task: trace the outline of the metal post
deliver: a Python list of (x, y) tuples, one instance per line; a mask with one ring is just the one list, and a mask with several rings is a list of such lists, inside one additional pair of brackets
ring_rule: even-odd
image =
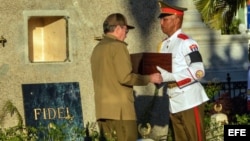
[(227, 80), (228, 88), (228, 92), (231, 98), (231, 80), (230, 75), (231, 74), (227, 73)]

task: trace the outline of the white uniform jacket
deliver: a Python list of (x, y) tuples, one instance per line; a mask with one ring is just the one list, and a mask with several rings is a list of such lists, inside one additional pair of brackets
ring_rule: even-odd
[(164, 53), (172, 53), (172, 73), (175, 79), (178, 86), (173, 88), (168, 88), (167, 93), (169, 97), (170, 102), (169, 109), (171, 113), (175, 113), (186, 110), (201, 104), (204, 102), (209, 100), (205, 91), (203, 87), (200, 83), (199, 80), (204, 77), (205, 73), (203, 64), (201, 56), (198, 49), (198, 45), (195, 41), (190, 38), (179, 29), (179, 30), (175, 32), (172, 36), (163, 41), (162, 42), (159, 48), (159, 52)]

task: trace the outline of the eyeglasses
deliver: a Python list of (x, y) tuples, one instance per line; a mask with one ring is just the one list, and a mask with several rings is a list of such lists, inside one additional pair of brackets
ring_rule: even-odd
[(130, 30), (126, 28), (126, 29), (125, 33), (126, 31), (126, 35), (129, 31)]
[(127, 26), (119, 26), (124, 29), (125, 27), (125, 33), (127, 34), (129, 32), (129, 28), (128, 30)]

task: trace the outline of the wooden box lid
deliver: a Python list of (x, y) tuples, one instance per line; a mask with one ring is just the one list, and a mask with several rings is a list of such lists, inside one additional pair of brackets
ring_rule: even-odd
[(159, 72), (156, 68), (156, 66), (159, 66), (163, 68), (164, 69), (169, 70), (167, 71), (172, 72), (172, 54), (170, 53), (153, 53), (148, 52), (144, 53), (137, 53), (129, 55), (131, 56), (132, 65), (133, 69), (133, 73), (144, 74), (150, 74), (154, 73)]

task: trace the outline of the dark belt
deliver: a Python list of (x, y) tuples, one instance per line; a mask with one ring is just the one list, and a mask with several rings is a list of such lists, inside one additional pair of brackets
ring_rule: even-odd
[(168, 82), (167, 84), (167, 88), (173, 88), (178, 86), (176, 82)]

